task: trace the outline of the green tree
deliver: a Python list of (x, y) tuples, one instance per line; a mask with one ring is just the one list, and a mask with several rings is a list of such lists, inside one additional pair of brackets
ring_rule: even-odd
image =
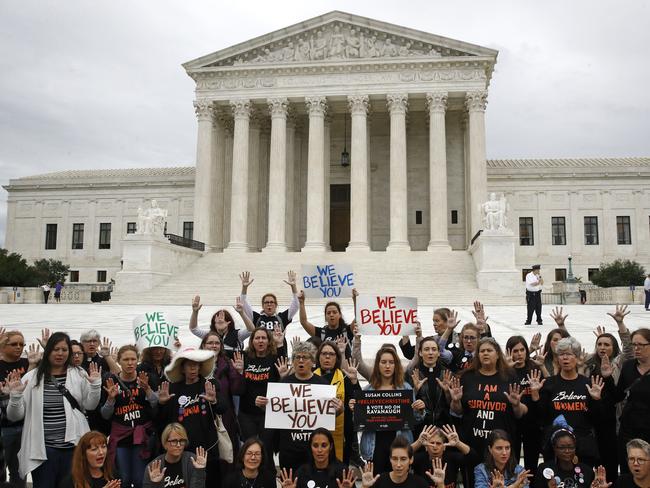
[(638, 286), (643, 284), (646, 273), (644, 268), (637, 262), (626, 259), (618, 259), (610, 263), (601, 263), (598, 272), (593, 276), (592, 281), (595, 285), (602, 287), (629, 286), (633, 285)]
[(24, 286), (30, 280), (31, 268), (26, 261), (19, 253), (9, 253), (7, 249), (0, 248), (0, 286)]
[(52, 283), (56, 283), (58, 280), (64, 283), (67, 275), (68, 275), (70, 267), (59, 260), (51, 259), (42, 259), (34, 261), (33, 270), (32, 277), (33, 275), (37, 283), (33, 286), (39, 286), (45, 282)]

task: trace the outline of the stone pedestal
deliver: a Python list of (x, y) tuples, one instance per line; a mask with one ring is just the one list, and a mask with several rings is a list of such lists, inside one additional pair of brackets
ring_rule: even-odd
[(180, 272), (201, 256), (203, 252), (171, 244), (167, 239), (162, 236), (142, 234), (129, 234), (122, 241), (122, 270), (116, 274), (116, 280), (115, 291), (120, 294), (150, 290), (169, 278), (174, 274)]
[(502, 296), (508, 296), (523, 295), (523, 286), (520, 273), (515, 267), (515, 248), (518, 239), (511, 235), (492, 233), (486, 231), (472, 244), (469, 250), (475, 263), (477, 284), (479, 289), (488, 290)]
[(580, 298), (579, 287), (580, 283), (576, 281), (577, 282), (553, 282), (552, 287), (553, 293), (561, 293), (565, 304), (580, 304)]

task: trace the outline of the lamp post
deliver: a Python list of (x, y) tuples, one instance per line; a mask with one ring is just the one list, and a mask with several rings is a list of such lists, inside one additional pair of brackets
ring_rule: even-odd
[(568, 257), (568, 274), (566, 282), (571, 283), (576, 283), (577, 281), (573, 274), (572, 265), (572, 257), (570, 254)]

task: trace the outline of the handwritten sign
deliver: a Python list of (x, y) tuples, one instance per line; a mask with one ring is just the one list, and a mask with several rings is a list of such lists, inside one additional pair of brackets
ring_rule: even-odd
[(309, 298), (322, 298), (351, 297), (354, 286), (354, 274), (351, 266), (343, 264), (320, 264), (316, 265), (302, 265), (303, 287), (305, 296)]
[(272, 429), (311, 430), (321, 427), (331, 430), (335, 430), (335, 422), (336, 412), (335, 405), (330, 401), (336, 397), (336, 387), (332, 385), (324, 385), (297, 383), (268, 383), (267, 390), (268, 402), (266, 406), (265, 428)]
[(398, 431), (396, 430), (412, 429), (414, 419), (412, 407), (413, 397), (412, 390), (369, 391), (364, 390), (355, 392), (356, 401), (354, 409), (354, 423), (356, 430), (372, 430), (376, 431), (385, 430)]
[(385, 336), (404, 335), (414, 335), (417, 318), (417, 299), (408, 297), (380, 296), (358, 296), (357, 301), (357, 309), (356, 320), (361, 335), (381, 335)]
[(133, 330), (137, 348), (141, 351), (150, 347), (163, 347), (174, 351), (174, 341), (180, 331), (176, 321), (169, 313), (162, 311), (151, 311), (135, 317), (133, 321)]

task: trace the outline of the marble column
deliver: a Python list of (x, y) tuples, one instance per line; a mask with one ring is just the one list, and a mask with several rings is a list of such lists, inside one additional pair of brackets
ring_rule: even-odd
[(212, 139), (213, 143), (212, 156), (214, 172), (211, 205), (209, 210), (210, 214), (210, 228), (209, 239), (206, 243), (211, 251), (216, 252), (221, 252), (226, 244), (224, 237), (224, 215), (223, 208), (225, 201), (224, 195), (226, 184), (225, 185), (226, 167), (226, 131), (224, 121), (224, 116), (222, 111), (218, 112), (215, 111), (212, 128)]
[(445, 116), (447, 105), (448, 92), (433, 92), (426, 95), (427, 105), (429, 116), (429, 174), (430, 216), (430, 238), (428, 249), (446, 248), (451, 250), (448, 240), (448, 224), (447, 177), (446, 142)]
[(294, 222), (296, 217), (296, 206), (294, 202), (296, 185), (294, 184), (295, 176), (295, 157), (296, 151), (295, 147), (296, 141), (296, 125), (295, 114), (290, 110), (287, 115), (287, 120), (286, 125), (287, 129), (286, 134), (286, 181), (287, 181), (285, 202), (286, 200), (286, 208), (285, 212), (286, 218), (286, 241), (288, 250), (293, 251), (297, 250), (295, 242)]
[(324, 118), (327, 107), (326, 97), (307, 97), (306, 104), (309, 115), (308, 155), (307, 202), (307, 232), (305, 245), (303, 251), (311, 250), (326, 251), (324, 228), (325, 222), (325, 204), (324, 185), (325, 177)]
[(348, 101), (351, 117), (351, 187), (350, 242), (346, 250), (370, 250), (368, 231), (368, 206), (369, 182), (367, 117), (369, 105), (369, 97), (365, 95), (348, 96)]
[(249, 126), (252, 107), (250, 101), (246, 99), (231, 100), (234, 120), (232, 167), (230, 241), (226, 250), (244, 252), (248, 250), (247, 234), (248, 218), (248, 175), (249, 153)]
[(330, 195), (331, 161), (331, 129), (333, 121), (333, 117), (330, 113), (326, 113), (324, 120), (324, 176), (323, 181), (324, 201), (324, 233), (325, 251), (331, 251), (330, 236), (330, 216), (331, 212)]
[(481, 90), (467, 93), (465, 102), (469, 117), (469, 140), (470, 192), (470, 234), (469, 239), (471, 240), (478, 230), (482, 229), (481, 206), (487, 199), (487, 178), (485, 132), (485, 110), (487, 102), (487, 91)]
[(387, 250), (410, 250), (408, 238), (408, 211), (407, 188), (406, 115), (408, 104), (408, 94), (387, 94), (387, 102), (390, 118), (390, 238)]
[(261, 128), (262, 122), (259, 111), (254, 110), (251, 115), (249, 126), (249, 147), (248, 194), (248, 230), (247, 239), (248, 247), (250, 252), (255, 252), (259, 251), (258, 244), (258, 238), (259, 228), (258, 224), (260, 189), (260, 159), (261, 153), (260, 148)]
[(287, 118), (288, 100), (284, 98), (268, 99), (269, 110), (271, 115), (270, 167), (269, 173), (268, 208), (268, 240), (264, 251), (270, 250), (287, 251), (286, 234), (286, 199), (287, 177)]
[(213, 158), (215, 148), (213, 142), (213, 129), (214, 109), (213, 102), (209, 100), (195, 100), (194, 107), (198, 122), (194, 203), (194, 240), (205, 243), (206, 250), (210, 250), (211, 244), (211, 211), (216, 176)]

